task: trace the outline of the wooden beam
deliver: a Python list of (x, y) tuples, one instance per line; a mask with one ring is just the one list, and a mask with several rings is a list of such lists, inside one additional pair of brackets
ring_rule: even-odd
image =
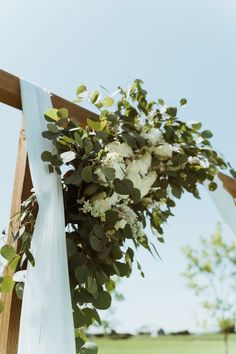
[(219, 173), (219, 178), (222, 180), (224, 188), (230, 193), (233, 198), (236, 198), (236, 179), (233, 178), (222, 173)]
[[(20, 87), (20, 82), (18, 77), (11, 74), (5, 71), (0, 70), (0, 102), (1, 102), (17, 109), (22, 110), (21, 96)], [(93, 117), (97, 116), (97, 114), (75, 104), (59, 96), (52, 94), (51, 97), (52, 103), (54, 108), (67, 108), (71, 116), (77, 119), (82, 125), (86, 125), (86, 119), (89, 117)]]

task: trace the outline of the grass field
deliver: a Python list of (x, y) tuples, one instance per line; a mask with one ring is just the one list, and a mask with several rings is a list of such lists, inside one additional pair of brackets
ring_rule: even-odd
[[(99, 350), (99, 354), (224, 354), (223, 336), (219, 335), (201, 335), (190, 336), (182, 336), (178, 337), (168, 336), (156, 338), (144, 337), (136, 337), (124, 340), (98, 339), (94, 341), (98, 344)], [(229, 354), (236, 354), (236, 335), (229, 335)]]

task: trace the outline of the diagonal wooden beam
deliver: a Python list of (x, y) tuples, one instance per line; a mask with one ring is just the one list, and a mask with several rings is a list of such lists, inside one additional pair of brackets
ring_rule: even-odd
[[(22, 110), (21, 96), (20, 87), (20, 82), (18, 77), (11, 74), (3, 70), (0, 70), (0, 102), (1, 102), (17, 109)], [(97, 116), (97, 114), (75, 104), (59, 96), (52, 93), (51, 98), (53, 107), (58, 109), (63, 107), (68, 109), (71, 116), (77, 119), (82, 125), (86, 125), (86, 119), (89, 117), (93, 117)]]
[(230, 193), (233, 198), (236, 198), (236, 179), (233, 178), (222, 173), (219, 173), (219, 178), (222, 180), (224, 188)]

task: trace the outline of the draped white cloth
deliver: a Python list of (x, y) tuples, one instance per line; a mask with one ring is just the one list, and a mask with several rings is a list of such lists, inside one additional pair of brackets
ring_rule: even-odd
[(236, 208), (234, 200), (228, 191), (224, 188), (223, 183), (217, 176), (215, 180), (218, 186), (216, 190), (214, 192), (210, 192), (210, 195), (223, 220), (231, 229), (235, 236), (236, 236)]
[(47, 128), (43, 113), (52, 107), (50, 93), (38, 87), (31, 83), (21, 79), (20, 82), (24, 120), (29, 161), (33, 185), (39, 205), (39, 209), (32, 241), (31, 251), (35, 259), (35, 268), (28, 264), (25, 281), (19, 339), (18, 354), (76, 354), (70, 292), (66, 248), (64, 214), (62, 191), (60, 177), (55, 173), (49, 174), (46, 164), (41, 161), (41, 153), (46, 150), (53, 151), (53, 146), (51, 141), (44, 139), (41, 134)]

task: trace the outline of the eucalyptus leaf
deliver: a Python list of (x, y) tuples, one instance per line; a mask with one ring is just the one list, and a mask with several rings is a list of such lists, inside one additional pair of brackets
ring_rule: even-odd
[(76, 95), (79, 96), (86, 91), (87, 91), (87, 89), (85, 85), (80, 85), (77, 89), (76, 91)]
[(103, 243), (101, 239), (92, 234), (90, 237), (90, 244), (93, 250), (99, 252), (101, 252), (104, 248)]
[(111, 107), (114, 103), (114, 99), (112, 97), (106, 96), (108, 97), (105, 97), (103, 101), (102, 100), (103, 106), (107, 107)]
[(16, 253), (15, 249), (11, 246), (6, 244), (6, 245), (3, 246), (0, 251), (1, 256), (4, 258), (9, 262), (11, 262), (16, 255)]
[(100, 95), (99, 91), (93, 91), (90, 97), (91, 104), (92, 102), (93, 104), (97, 103), (98, 97), (99, 99), (99, 93)]
[(213, 135), (211, 131), (210, 130), (206, 130), (201, 133), (202, 138), (207, 139), (211, 138)]
[(71, 257), (77, 253), (77, 247), (74, 241), (70, 239), (66, 239), (67, 253), (68, 257)]
[(93, 303), (94, 307), (101, 310), (105, 310), (109, 308), (111, 304), (111, 294), (110, 296), (109, 292), (104, 291), (100, 291), (97, 296), (93, 301)]
[(18, 298), (18, 299), (22, 300), (23, 298), (24, 287), (24, 283), (20, 282), (22, 283), (17, 283), (15, 288), (16, 294)]
[(92, 276), (88, 276), (86, 289), (89, 290), (87, 291), (93, 295), (95, 295), (97, 293), (98, 289), (97, 283), (93, 277)]
[(60, 119), (64, 119), (68, 118), (69, 114), (69, 112), (67, 108), (61, 108), (57, 111), (57, 115)]
[(87, 265), (86, 264), (82, 264), (84, 265), (78, 266), (75, 270), (75, 275), (76, 279), (80, 285), (81, 284), (82, 284), (86, 282), (88, 277), (90, 273), (90, 271)]
[(82, 170), (81, 174), (82, 180), (86, 182), (87, 183), (88, 183), (92, 182), (93, 178), (92, 171), (92, 167), (88, 165), (89, 166), (85, 166)]
[(131, 180), (127, 179), (119, 180), (121, 179), (115, 178), (113, 184), (114, 182), (114, 188), (115, 192), (122, 195), (126, 195), (130, 194), (133, 190), (133, 184)]
[(44, 116), (45, 116), (46, 120), (53, 121), (58, 121), (59, 119), (58, 114), (57, 116), (58, 110), (59, 109), (52, 108), (46, 112)]
[(101, 170), (102, 172), (109, 181), (114, 179), (115, 177), (115, 169), (110, 167), (102, 167)]
[(84, 138), (83, 142), (83, 146), (85, 151), (86, 156), (87, 155), (92, 151), (93, 151), (93, 143), (88, 138)]
[(186, 98), (182, 98), (180, 101), (180, 105), (183, 106), (187, 104), (187, 99)]

